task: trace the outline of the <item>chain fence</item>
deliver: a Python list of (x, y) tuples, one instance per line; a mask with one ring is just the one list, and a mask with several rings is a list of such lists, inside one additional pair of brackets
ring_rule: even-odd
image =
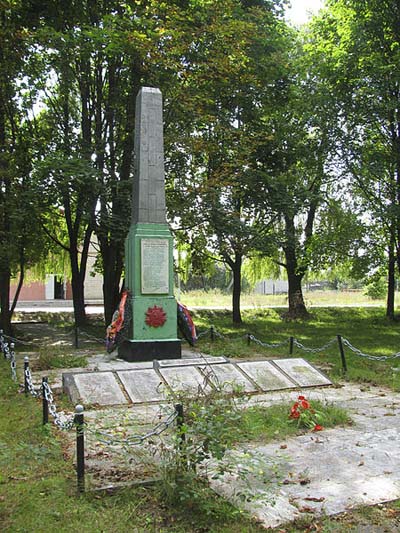
[[(183, 426), (183, 411), (181, 404), (176, 405), (174, 411), (167, 414), (163, 420), (159, 421), (150, 429), (141, 434), (121, 435), (113, 429), (114, 433), (83, 423), (83, 406), (76, 406), (75, 413), (70, 415), (58, 410), (54, 398), (54, 394), (46, 378), (43, 378), (41, 386), (35, 386), (29, 366), (29, 357), (24, 357), (24, 392), (37, 399), (42, 399), (43, 405), (43, 424), (48, 423), (48, 414), (52, 417), (55, 425), (58, 429), (68, 431), (76, 427), (78, 492), (84, 490), (84, 437), (86, 433), (93, 436), (99, 443), (112, 447), (118, 447), (130, 449), (164, 433), (175, 423), (179, 426)], [(294, 347), (307, 353), (322, 353), (338, 343), (344, 373), (348, 372), (344, 352), (344, 347), (351, 351), (354, 355), (374, 361), (385, 361), (400, 358), (400, 352), (387, 356), (378, 356), (366, 354), (352, 345), (349, 340), (338, 335), (320, 347), (307, 347), (294, 337), (290, 337), (282, 342), (272, 343), (266, 343), (249, 333), (233, 338), (222, 334), (213, 326), (198, 334), (198, 339), (209, 335), (212, 341), (219, 339), (230, 341), (242, 341), (246, 338), (248, 344), (254, 343), (266, 349), (277, 349), (288, 345), (291, 355)], [(13, 337), (4, 335), (0, 330), (0, 349), (5, 359), (10, 363), (12, 379), (17, 382), (17, 374), (14, 341), (24, 345), (38, 346), (38, 344)], [(199, 388), (204, 390), (211, 381), (217, 390), (222, 387), (219, 377), (210, 363), (209, 358), (199, 351), (198, 356), (202, 361), (203, 384)], [(105, 340), (97, 338), (85, 332), (78, 332), (89, 339), (105, 344)]]
[(322, 346), (318, 348), (313, 348), (307, 347), (302, 344), (295, 338), (293, 338), (293, 344), (298, 348), (306, 352), (311, 353), (320, 353), (324, 351), (331, 346), (337, 343), (337, 338), (332, 339)]
[(360, 350), (356, 348), (345, 338), (342, 339), (343, 344), (347, 347), (355, 354), (361, 357), (376, 361), (385, 361), (400, 358), (400, 352), (395, 353), (389, 356), (377, 356), (366, 354)]
[(86, 427), (86, 431), (94, 436), (98, 442), (111, 446), (116, 446), (131, 447), (131, 446), (143, 444), (143, 442), (156, 436), (159, 436), (167, 430), (178, 418), (178, 411), (176, 410), (168, 415), (166, 419), (161, 421), (150, 430), (148, 432), (141, 434), (134, 434), (129, 436), (119, 437), (115, 434), (111, 434), (105, 431), (96, 429), (91, 427)]

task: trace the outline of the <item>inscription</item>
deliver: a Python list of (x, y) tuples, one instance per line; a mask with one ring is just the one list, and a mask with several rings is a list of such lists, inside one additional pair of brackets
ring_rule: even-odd
[(144, 294), (169, 294), (169, 243), (168, 239), (141, 239), (141, 292)]

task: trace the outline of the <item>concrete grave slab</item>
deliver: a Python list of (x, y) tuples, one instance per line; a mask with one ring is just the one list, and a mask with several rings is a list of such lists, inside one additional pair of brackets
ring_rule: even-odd
[(302, 358), (296, 358), (292, 359), (273, 360), (274, 364), (281, 370), (287, 374), (289, 378), (298, 383), (302, 387), (320, 386), (327, 385), (332, 385), (331, 381), (319, 371)]
[(127, 404), (128, 402), (123, 393), (120, 386), (117, 381), (115, 375), (111, 372), (98, 372), (100, 373), (89, 372), (91, 373), (63, 374), (63, 386), (64, 390), (69, 396), (74, 403), (93, 404), (104, 406), (123, 404)]
[(113, 361), (105, 362), (101, 362), (97, 364), (98, 370), (103, 371), (118, 371), (122, 370), (151, 369), (153, 368), (153, 362), (128, 362), (120, 360), (115, 360)]
[(254, 384), (248, 379), (231, 363), (224, 363), (226, 364), (208, 365), (199, 366), (201, 372), (213, 385), (222, 387), (224, 391), (230, 392), (237, 386), (241, 387), (241, 390), (249, 393), (258, 391)]
[(119, 371), (117, 374), (123, 385), (126, 391), (133, 403), (140, 403), (160, 401), (165, 400), (165, 389), (166, 387), (157, 373), (152, 369), (145, 369), (142, 370)]
[(198, 393), (200, 388), (206, 390), (210, 389), (209, 385), (203, 386), (205, 385), (203, 376), (196, 366), (184, 366), (180, 367), (160, 368), (159, 371), (167, 383), (174, 392), (185, 391), (196, 394)]
[(286, 376), (269, 361), (252, 361), (250, 362), (237, 363), (237, 366), (246, 374), (264, 391), (269, 391), (292, 388), (296, 387), (298, 385)]
[(162, 360), (158, 361), (160, 367), (180, 366), (197, 365), (206, 363), (208, 364), (212, 364), (227, 363), (226, 359), (223, 357), (195, 357), (197, 358), (180, 359)]

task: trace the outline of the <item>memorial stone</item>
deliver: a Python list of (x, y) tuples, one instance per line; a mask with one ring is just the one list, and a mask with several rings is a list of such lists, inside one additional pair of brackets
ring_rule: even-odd
[(166, 220), (163, 140), (162, 96), (159, 89), (144, 87), (139, 91), (136, 101), (135, 136), (135, 161), (132, 222), (126, 242), (125, 279), (127, 288), (130, 293), (130, 312), (125, 314), (132, 317), (129, 327), (129, 339), (122, 342), (119, 347), (119, 356), (130, 362), (177, 358), (181, 358), (181, 344), (177, 336), (177, 304), (173, 292), (174, 285), (173, 272), (173, 239)]

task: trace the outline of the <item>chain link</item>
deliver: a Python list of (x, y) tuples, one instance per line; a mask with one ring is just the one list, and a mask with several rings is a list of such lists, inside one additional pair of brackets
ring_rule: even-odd
[(9, 336), (5, 335), (4, 336), (4, 337), (13, 342), (17, 342), (23, 345), (29, 346), (33, 346), (40, 347), (40, 345), (36, 343), (28, 341), (24, 341), (24, 340)]
[(74, 426), (75, 420), (75, 416), (69, 417), (71, 418), (66, 418), (64, 412), (57, 412), (57, 408), (54, 401), (53, 393), (49, 384), (45, 381), (42, 383), (44, 396), (48, 404), (48, 408), (49, 412), (52, 416), (54, 418), (54, 422), (57, 427), (62, 430), (70, 430)]
[(362, 351), (354, 347), (347, 339), (343, 338), (342, 339), (342, 343), (346, 346), (354, 353), (359, 356), (366, 358), (370, 360), (383, 361), (399, 358), (400, 356), (400, 352), (398, 352), (390, 356), (375, 356), (363, 353)]
[(24, 372), (29, 393), (34, 397), (40, 397), (41, 393), (40, 394), (40, 389), (35, 389), (35, 387), (33, 383), (32, 378), (31, 372), (29, 367), (27, 367)]
[(104, 339), (100, 339), (79, 329), (78, 332), (78, 334), (87, 338), (90, 340), (93, 340), (99, 343), (104, 345), (106, 341)]
[(10, 362), (11, 372), (12, 377), (13, 381), (17, 382), (16, 363), (14, 348), (14, 344), (12, 343), (11, 343), (9, 348), (8, 343), (4, 342), (3, 343), (3, 349), (4, 357)]
[(197, 339), (198, 339), (211, 333), (211, 329), (209, 329), (202, 332), (197, 333)]
[(276, 348), (281, 347), (287, 344), (288, 342), (288, 340), (283, 341), (280, 343), (274, 343), (268, 344), (263, 342), (252, 335), (248, 335), (248, 338), (252, 341), (259, 345), (269, 348)]
[(142, 444), (146, 440), (152, 437), (160, 435), (169, 428), (178, 416), (178, 413), (175, 411), (169, 415), (166, 420), (160, 422), (150, 431), (141, 435), (132, 435), (126, 438), (121, 439), (103, 431), (101, 431), (86, 427), (86, 431), (96, 437), (98, 441), (111, 446), (120, 445), (130, 446)]
[(334, 338), (327, 342), (326, 344), (319, 348), (312, 348), (306, 347), (302, 344), (296, 339), (294, 337), (293, 342), (293, 343), (297, 348), (301, 349), (306, 352), (313, 353), (319, 353), (326, 350), (326, 349), (338, 341)]

